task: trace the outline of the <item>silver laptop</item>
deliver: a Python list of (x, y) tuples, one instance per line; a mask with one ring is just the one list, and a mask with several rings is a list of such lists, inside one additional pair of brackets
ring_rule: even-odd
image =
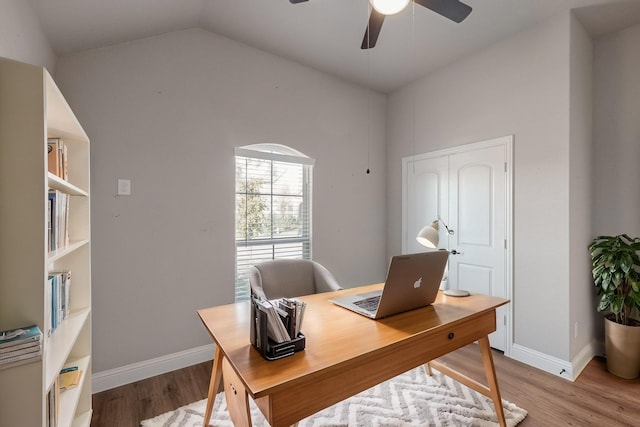
[(444, 250), (437, 250), (428, 252), (412, 254), (393, 256), (390, 263), (385, 283), (382, 290), (330, 299), (335, 304), (374, 319), (378, 319), (403, 312), (426, 306), (434, 302), (442, 279), (449, 252)]

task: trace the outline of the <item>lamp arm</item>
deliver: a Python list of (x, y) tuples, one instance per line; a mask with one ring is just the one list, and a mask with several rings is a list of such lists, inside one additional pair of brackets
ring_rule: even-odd
[(447, 231), (447, 232), (449, 235), (453, 235), (454, 234), (454, 230), (449, 228), (445, 222), (439, 217), (438, 216), (438, 221), (444, 226)]

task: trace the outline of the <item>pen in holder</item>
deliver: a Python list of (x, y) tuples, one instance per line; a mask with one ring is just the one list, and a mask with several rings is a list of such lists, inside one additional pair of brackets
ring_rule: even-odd
[(266, 360), (274, 360), (289, 356), (305, 348), (305, 337), (301, 332), (293, 339), (278, 343), (269, 336), (268, 329), (269, 316), (266, 308), (260, 300), (253, 297), (251, 299), (251, 316), (250, 339), (252, 345)]

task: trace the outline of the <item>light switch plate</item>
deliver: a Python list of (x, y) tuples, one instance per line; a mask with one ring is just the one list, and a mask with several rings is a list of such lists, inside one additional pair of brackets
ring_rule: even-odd
[(117, 186), (117, 195), (121, 196), (124, 195), (131, 195), (131, 181), (128, 179), (118, 179)]

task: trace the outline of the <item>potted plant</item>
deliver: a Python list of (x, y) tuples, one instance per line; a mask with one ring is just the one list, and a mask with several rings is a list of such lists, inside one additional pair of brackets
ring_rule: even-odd
[(640, 322), (636, 317), (640, 309), (640, 258), (638, 254), (640, 250), (640, 238), (632, 238), (625, 234), (614, 236), (599, 236), (594, 239), (589, 246), (592, 262), (592, 273), (599, 298), (597, 310), (605, 313), (605, 349), (607, 360), (607, 369), (614, 374), (623, 378), (636, 378), (640, 372)]

